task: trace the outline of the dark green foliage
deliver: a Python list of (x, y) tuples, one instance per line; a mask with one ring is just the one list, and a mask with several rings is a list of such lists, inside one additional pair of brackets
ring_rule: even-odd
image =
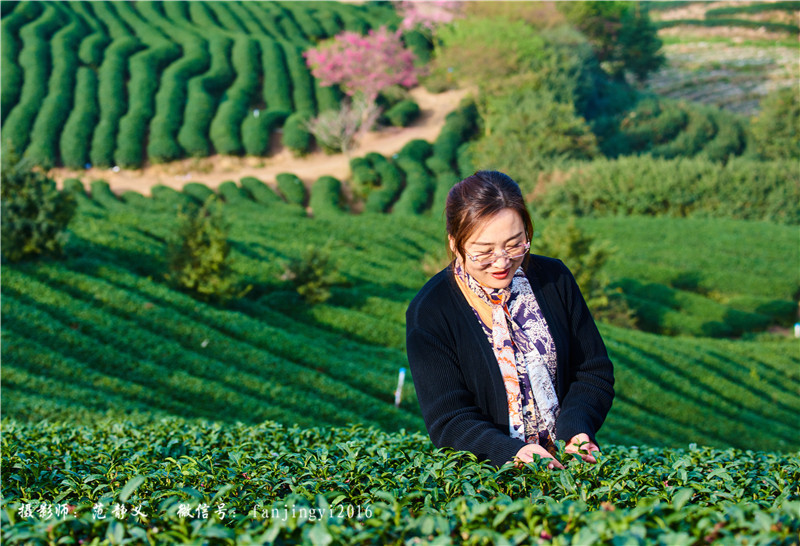
[(587, 36), (600, 60), (612, 76), (619, 77), (625, 72), (629, 72), (641, 81), (650, 73), (664, 64), (665, 58), (659, 51), (662, 44), (657, 35), (657, 27), (649, 18), (646, 6), (638, 3), (619, 1), (587, 1), (575, 3), (557, 3), (559, 9), (571, 23)]
[(322, 176), (312, 186), (309, 205), (315, 218), (342, 214), (341, 201), (341, 182), (333, 176)]
[(31, 23), (22, 27), (19, 34), (22, 45), (18, 60), (23, 72), (23, 81), (19, 96), (19, 101), (8, 113), (3, 124), (2, 136), (4, 146), (9, 143), (22, 154), (29, 142), (31, 130), (42, 103), (47, 94), (49, 75), (52, 69), (51, 62), (50, 39), (53, 34), (60, 29), (63, 23), (61, 10), (53, 4), (48, 4), (40, 17)]
[(96, 73), (91, 69), (84, 67), (80, 67), (77, 72), (77, 81), (75, 89), (75, 107), (70, 113), (60, 137), (60, 154), (63, 165), (72, 168), (82, 168), (89, 162), (91, 137), (98, 120), (98, 83)]
[(22, 26), (27, 24), (39, 15), (42, 6), (40, 2), (27, 1), (13, 4), (13, 11), (9, 14), (5, 8), (0, 26), (0, 69), (0, 98), (2, 123), (19, 99), (23, 84), (24, 72), (18, 61), (19, 55), (22, 45), (19, 35), (19, 31)]
[(240, 297), (248, 290), (238, 287), (231, 268), (229, 256), (228, 227), (225, 222), (221, 206), (215, 196), (209, 196), (199, 208), (183, 209), (179, 214), (180, 226), (175, 239), (170, 242), (167, 258), (169, 273), (164, 276), (173, 287), (190, 294), (201, 301), (225, 303), (231, 298)]
[(189, 193), (184, 193), (168, 186), (157, 184), (150, 188), (150, 191), (152, 199), (159, 209), (171, 214), (177, 214), (182, 208), (195, 207), (203, 202), (200, 198)]
[[(15, 543), (48, 537), (37, 510), (58, 495), (75, 509), (68, 517), (51, 517), (46, 524), (62, 537), (101, 541), (113, 526), (115, 539), (137, 541), (155, 528), (177, 542), (192, 542), (193, 533), (186, 520), (199, 523), (222, 544), (263, 542), (266, 525), (274, 542), (315, 544), (426, 542), (434, 536), (497, 544), (546, 540), (560, 545), (650, 541), (661, 544), (727, 542), (791, 544), (800, 530), (796, 512), (800, 506), (796, 485), (800, 468), (796, 454), (690, 446), (666, 449), (643, 446), (605, 445), (598, 464), (585, 464), (562, 452), (566, 469), (553, 473), (539, 460), (519, 469), (510, 465), (497, 470), (466, 453), (434, 448), (423, 432), (388, 433), (356, 425), (333, 428), (285, 426), (269, 421), (249, 426), (136, 414), (106, 418), (81, 426), (65, 423), (4, 421), (3, 457), (20, 459), (20, 468), (2, 480), (8, 501), (4, 508), (3, 542)], [(98, 454), (114, 451), (134, 466), (109, 476)], [(147, 515), (146, 523), (131, 515), (109, 521), (112, 503), (139, 508)], [(106, 521), (97, 519), (91, 509), (102, 499)], [(23, 519), (17, 512), (30, 503), (35, 516)], [(62, 459), (74, 461), (68, 470), (59, 470)], [(190, 510), (190, 516), (177, 515), (180, 503)], [(200, 517), (199, 505), (208, 506), (208, 519)], [(49, 474), (35, 473), (38, 468), (54, 468)]]
[(450, 171), (455, 167), (458, 149), (461, 144), (471, 139), (477, 131), (478, 115), (477, 108), (473, 100), (465, 100), (458, 108), (446, 116), (444, 125), (433, 146), (433, 156), (440, 161), (440, 165), (432, 171), (439, 173)]
[(263, 37), (259, 42), (262, 54), (262, 65), (264, 81), (263, 86), (263, 95), (267, 108), (274, 111), (292, 111), (292, 104), (290, 80), (287, 76), (288, 72), (283, 48), (280, 43)]
[(211, 195), (215, 193), (211, 188), (204, 184), (199, 182), (191, 182), (183, 185), (182, 191), (199, 202), (203, 202)]
[(130, 78), (127, 86), (128, 110), (120, 120), (117, 147), (114, 153), (115, 164), (128, 168), (140, 166), (146, 158), (146, 148), (145, 143), (150, 122), (155, 113), (155, 95), (158, 90), (161, 74), (165, 67), (181, 56), (181, 48), (167, 38), (157, 29), (143, 20), (133, 8), (124, 3), (115, 5), (122, 18), (136, 33), (148, 48), (130, 57)]
[(751, 125), (752, 135), (757, 153), (764, 159), (776, 159), (797, 160), (800, 156), (800, 99), (794, 86), (772, 92), (762, 100), (761, 110)]
[(296, 155), (300, 156), (309, 152), (312, 144), (312, 138), (306, 126), (306, 124), (310, 117), (306, 112), (295, 112), (287, 118), (283, 129), (282, 144), (291, 150)]
[[(170, 35), (182, 48), (182, 57), (167, 67), (163, 72), (159, 89), (155, 97), (155, 114), (150, 124), (147, 152), (149, 159), (156, 163), (174, 160), (184, 156), (185, 152), (178, 142), (177, 137), (181, 127), (188, 94), (188, 80), (208, 70), (211, 62), (206, 43), (193, 33), (185, 31), (177, 22), (187, 22), (185, 11), (180, 9), (180, 3), (167, 2), (163, 5), (167, 14), (174, 23), (166, 22), (164, 26), (169, 29)], [(145, 4), (139, 9), (145, 9)], [(153, 17), (159, 17), (154, 12)]]
[(409, 125), (419, 117), (420, 111), (419, 105), (414, 101), (410, 99), (406, 99), (397, 103), (390, 108), (383, 114), (383, 118), (391, 125), (399, 127), (405, 127)]
[[(521, 89), (488, 98), (483, 122), (491, 130), (471, 147), (474, 163), (482, 167), (505, 172), (517, 180), (522, 180), (534, 173), (551, 165), (570, 160), (588, 160), (598, 155), (596, 138), (583, 118), (576, 113), (573, 104), (557, 101), (554, 94), (544, 90), (538, 91)], [(458, 145), (451, 148), (455, 154)]]
[(470, 148), (470, 142), (464, 142), (459, 147), (456, 154), (457, 172), (460, 178), (463, 179), (477, 171), (472, 156)]
[[(212, 34), (209, 40), (209, 50), (211, 57), (211, 65), (207, 72), (190, 80), (188, 86), (188, 96), (183, 117), (183, 123), (177, 137), (178, 142), (189, 155), (202, 157), (210, 154), (210, 144), (208, 138), (209, 127), (216, 111), (219, 99), (235, 77), (229, 59), (233, 41), (223, 35)], [(190, 8), (194, 7), (196, 3), (191, 3)]]
[[(308, 114), (312, 116), (317, 112), (317, 107), (314, 95), (314, 87), (311, 74), (302, 55), (304, 48), (293, 44), (284, 44), (283, 47), (289, 76), (292, 82), (292, 99), (295, 112)], [(285, 73), (280, 76), (285, 77)]]
[(241, 135), (241, 129), (242, 123), (251, 111), (249, 105), (255, 104), (260, 63), (258, 59), (258, 48), (255, 40), (246, 36), (240, 36), (235, 40), (232, 52), (232, 64), (237, 75), (232, 85), (226, 91), (219, 105), (217, 112), (210, 125), (209, 132), (210, 140), (218, 154), (239, 155), (244, 152)]
[(425, 162), (432, 153), (434, 148), (427, 142), (422, 140), (413, 140), (402, 149), (395, 162), (398, 167), (404, 172), (406, 185), (392, 209), (392, 212), (403, 215), (416, 215), (420, 214), (430, 207), (432, 197), (435, 186), (435, 179), (425, 167)]
[(565, 211), (571, 214), (596, 216), (615, 215), (643, 215), (694, 216), (768, 220), (777, 223), (800, 224), (800, 212), (796, 206), (800, 199), (800, 181), (796, 162), (788, 161), (761, 162), (735, 157), (724, 166), (704, 159), (655, 160), (647, 157), (629, 157), (616, 160), (596, 161), (570, 170), (564, 183), (551, 186), (536, 202), (537, 213), (547, 216), (557, 211)]
[(364, 208), (365, 212), (372, 212), (376, 213), (387, 212), (389, 208), (396, 199), (402, 190), (404, 182), (403, 174), (394, 163), (389, 161), (381, 155), (376, 153), (371, 153), (366, 156), (369, 160), (374, 170), (377, 174), (379, 182), (379, 187), (371, 191), (367, 197)]
[(433, 48), (433, 44), (431, 40), (421, 32), (417, 30), (411, 30), (403, 33), (403, 40), (406, 46), (412, 50), (417, 59), (415, 63), (416, 64), (423, 66), (431, 60)]
[(99, 204), (105, 208), (112, 211), (124, 205), (112, 191), (107, 181), (103, 180), (93, 180), (90, 184), (90, 193), (93, 201)]
[(662, 20), (654, 23), (658, 29), (679, 26), (723, 27), (737, 27), (757, 29), (764, 29), (770, 32), (781, 32), (795, 35), (800, 34), (800, 26), (792, 24), (766, 21), (757, 21), (745, 19), (737, 19), (717, 17), (706, 19), (678, 19)]
[(372, 167), (369, 160), (363, 157), (351, 158), (350, 163), (351, 180), (353, 187), (353, 191), (359, 196), (363, 198), (369, 195), (373, 188), (379, 184), (379, 178), (377, 172)]
[(239, 204), (246, 203), (251, 201), (251, 195), (246, 190), (239, 186), (238, 187), (234, 181), (224, 181), (217, 189), (218, 193), (224, 200), (226, 204)]
[(331, 287), (343, 282), (343, 278), (338, 272), (337, 266), (332, 257), (330, 249), (326, 246), (308, 246), (304, 254), (286, 264), (282, 279), (289, 281), (295, 291), (310, 305), (320, 304), (328, 300), (331, 296)]
[(307, 191), (302, 180), (294, 174), (290, 173), (279, 173), (276, 177), (278, 187), (285, 200), (290, 203), (296, 204), (301, 206), (305, 206), (308, 198)]
[(257, 114), (253, 113), (247, 116), (242, 125), (242, 141), (245, 151), (249, 155), (263, 156), (268, 155), (270, 149), (270, 138), (273, 132), (282, 126), (291, 113), (288, 111), (272, 111), (260, 112)]
[(243, 177), (240, 181), (241, 186), (251, 197), (257, 203), (268, 206), (284, 202), (269, 186), (262, 181), (254, 177)]
[(71, 191), (60, 192), (56, 187), (55, 182), (39, 171), (32, 169), (29, 162), (21, 161), (10, 145), (4, 145), (0, 178), (1, 211), (0, 216), (2, 223), (2, 255), (5, 260), (12, 262), (46, 256), (58, 256), (62, 254), (62, 247), (66, 240), (66, 229), (76, 210), (76, 201)]
[(114, 151), (116, 146), (118, 125), (127, 108), (125, 81), (128, 75), (128, 58), (142, 47), (139, 41), (131, 37), (116, 38), (107, 49), (103, 62), (98, 72), (98, 89), (99, 121), (93, 135), (90, 153), (90, 162), (94, 165), (100, 167), (109, 167), (114, 165)]
[(791, 12), (800, 11), (800, 2), (796, 1), (776, 1), (776, 2), (745, 4), (708, 9), (705, 13), (705, 18), (714, 18), (737, 14), (749, 14), (758, 13), (766, 11), (786, 11)]

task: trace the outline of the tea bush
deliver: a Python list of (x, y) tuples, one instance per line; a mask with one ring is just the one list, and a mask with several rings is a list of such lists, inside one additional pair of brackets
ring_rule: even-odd
[(691, 216), (766, 220), (778, 223), (800, 224), (800, 210), (793, 204), (800, 201), (800, 175), (793, 161), (779, 161), (762, 162), (741, 158), (734, 158), (724, 165), (704, 159), (653, 159), (645, 157), (628, 157), (615, 160), (599, 160), (568, 169), (564, 183), (552, 184), (534, 203), (539, 213), (546, 216), (558, 211), (566, 211), (571, 214), (595, 216), (618, 215), (664, 215), (678, 217)]
[[(255, 425), (225, 425), (201, 420), (106, 418), (91, 426), (60, 423), (25, 424), (3, 419), (2, 456), (14, 469), (3, 473), (2, 536), (4, 541), (41, 540), (177, 542), (212, 539), (216, 543), (269, 542), (368, 542), (395, 543), (432, 541), (480, 544), (485, 542), (534, 544), (544, 540), (557, 544), (608, 542), (623, 540), (665, 543), (725, 542), (791, 543), (800, 531), (800, 463), (797, 456), (751, 450), (720, 450), (694, 445), (678, 449), (607, 445), (597, 464), (586, 464), (562, 455), (567, 468), (553, 472), (540, 463), (495, 469), (466, 453), (433, 449), (425, 434), (404, 432), (388, 434), (359, 426), (303, 429), (266, 422)], [(121, 463), (102, 463), (100, 453), (112, 454)]]
[(279, 173), (276, 177), (279, 190), (287, 202), (296, 204), (301, 206), (305, 206), (308, 199), (308, 193), (302, 180), (292, 173)]

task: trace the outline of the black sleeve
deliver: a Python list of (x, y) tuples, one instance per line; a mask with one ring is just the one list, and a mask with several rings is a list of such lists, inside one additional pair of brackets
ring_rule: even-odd
[(558, 288), (563, 297), (570, 328), (568, 374), (569, 372), (569, 387), (561, 403), (561, 409), (556, 424), (557, 438), (568, 442), (575, 434), (585, 433), (596, 443), (595, 436), (610, 410), (614, 395), (614, 383), (613, 366), (599, 332), (576, 282), (570, 271), (559, 261), (563, 269), (558, 281)]
[(411, 324), (407, 331), (407, 350), (410, 369), (427, 430), (435, 446), (470, 451), (480, 459), (487, 459), (498, 468), (510, 460), (526, 444), (501, 431), (475, 403), (473, 394), (467, 387), (457, 358), (452, 349), (430, 333)]

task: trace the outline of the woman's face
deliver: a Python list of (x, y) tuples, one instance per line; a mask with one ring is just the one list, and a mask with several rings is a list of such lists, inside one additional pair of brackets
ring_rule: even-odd
[[(466, 256), (464, 258), (464, 266), (467, 272), (483, 285), (490, 288), (505, 288), (510, 285), (515, 271), (519, 268), (524, 259), (524, 255), (512, 260), (503, 255), (503, 251), (519, 244), (523, 244), (527, 242), (524, 223), (520, 215), (512, 209), (504, 209), (478, 224), (474, 231), (467, 240), (464, 246), (467, 254), (478, 258), (487, 253), (494, 253), (495, 261), (487, 265), (482, 265)], [(454, 241), (450, 236), (451, 249), (456, 253)]]

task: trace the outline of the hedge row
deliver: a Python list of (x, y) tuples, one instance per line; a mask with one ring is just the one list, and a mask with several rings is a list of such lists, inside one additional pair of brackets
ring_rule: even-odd
[[(147, 151), (149, 159), (154, 162), (166, 162), (183, 157), (185, 152), (178, 142), (177, 137), (184, 120), (183, 116), (188, 94), (188, 83), (190, 79), (208, 70), (211, 60), (203, 40), (174, 23), (186, 20), (185, 6), (177, 2), (166, 2), (164, 5), (165, 13), (172, 23), (171, 28), (171, 36), (182, 48), (183, 56), (164, 70), (161, 81), (161, 85), (155, 97), (155, 114), (150, 124)], [(143, 5), (140, 9), (148, 9)]]
[(725, 165), (703, 158), (681, 159), (655, 159), (645, 156), (632, 156), (613, 160), (596, 160), (589, 164), (569, 170), (565, 183), (552, 186), (535, 201), (536, 210), (545, 217), (560, 212), (584, 216), (633, 215), (724, 217), (738, 219), (762, 220), (785, 224), (800, 224), (800, 210), (796, 205), (800, 200), (800, 175), (795, 161), (756, 161), (744, 158), (733, 158)]
[(391, 162), (381, 155), (375, 152), (366, 155), (378, 177), (380, 186), (368, 194), (365, 204), (365, 211), (378, 213), (383, 212), (387, 212), (402, 190), (404, 183), (403, 174), (395, 164)]
[(436, 174), (440, 174), (454, 171), (456, 167), (457, 152), (460, 145), (472, 138), (477, 129), (478, 112), (474, 101), (467, 99), (455, 110), (446, 116), (444, 125), (433, 146), (433, 156), (436, 160), (431, 167)]
[(258, 76), (260, 71), (259, 52), (256, 41), (243, 35), (237, 37), (234, 43), (232, 51), (232, 63), (237, 75), (232, 85), (225, 93), (214, 117), (210, 125), (209, 134), (211, 141), (217, 153), (232, 155), (241, 155), (244, 151), (241, 135), (241, 126), (250, 111), (250, 105), (254, 103), (257, 95)]
[(23, 70), (18, 61), (21, 45), (18, 35), (20, 28), (34, 20), (41, 12), (42, 4), (38, 2), (27, 1), (12, 5), (13, 10), (10, 14), (6, 13), (8, 7), (4, 5), (2, 21), (0, 23), (0, 103), (2, 107), (0, 111), (0, 123), (4, 122), (7, 115), (16, 104), (19, 99), (23, 82)]
[(132, 56), (130, 60), (130, 77), (127, 88), (129, 100), (127, 113), (120, 119), (117, 146), (114, 155), (115, 162), (122, 167), (139, 167), (145, 158), (145, 143), (150, 122), (155, 112), (155, 95), (158, 89), (161, 74), (165, 67), (181, 56), (181, 48), (169, 40), (153, 26), (142, 20), (138, 13), (128, 4), (123, 3), (116, 6), (121, 18), (132, 28), (148, 48)]
[(241, 186), (250, 196), (252, 200), (262, 205), (268, 206), (276, 204), (283, 203), (283, 201), (280, 196), (273, 191), (269, 186), (262, 181), (254, 177), (243, 177), (240, 181)]
[(128, 108), (125, 83), (129, 75), (129, 57), (145, 46), (130, 34), (126, 26), (119, 19), (113, 3), (107, 2), (91, 3), (92, 9), (99, 20), (108, 30), (110, 36), (113, 40), (105, 52), (103, 61), (98, 71), (98, 101), (100, 109), (98, 125), (94, 130), (90, 152), (90, 162), (96, 166), (108, 167), (114, 164), (114, 151), (116, 147), (119, 121)]
[(240, 187), (233, 181), (224, 181), (217, 189), (217, 192), (227, 204), (239, 204), (251, 201), (250, 196), (247, 191)]
[[(74, 135), (63, 136), (67, 164), (74, 168), (85, 165), (137, 167), (147, 160), (158, 162), (174, 160), (187, 155), (204, 156), (215, 150), (228, 154), (264, 154), (269, 151), (270, 135), (294, 112), (311, 116), (321, 110), (338, 109), (343, 95), (338, 87), (320, 86), (307, 69), (301, 52), (318, 40), (333, 35), (349, 25), (367, 31), (369, 26), (397, 20), (391, 7), (346, 6), (306, 3), (85, 3), (5, 3), (2, 24), (2, 99), (3, 133), (13, 146), (42, 164), (59, 163), (61, 133), (68, 120)], [(52, 35), (61, 28), (69, 43), (51, 42)], [(87, 74), (78, 75), (80, 66), (95, 71), (96, 79)], [(81, 27), (80, 31), (68, 30), (70, 22)], [(47, 115), (35, 122), (41, 107)], [(53, 92), (45, 101), (48, 82)], [(93, 103), (97, 115), (87, 115)], [(88, 129), (80, 124), (98, 124)]]
[(285, 200), (289, 203), (305, 206), (308, 199), (308, 193), (302, 180), (294, 174), (290, 173), (279, 173), (276, 177), (278, 187)]
[(395, 163), (405, 174), (406, 183), (405, 188), (392, 209), (393, 213), (404, 215), (420, 214), (429, 206), (434, 188), (433, 178), (423, 163), (433, 152), (433, 146), (426, 141), (417, 139), (410, 142), (399, 153)]
[(73, 108), (73, 103), (78, 60), (76, 52), (82, 37), (86, 36), (87, 30), (81, 20), (68, 12), (69, 24), (63, 27), (52, 37), (52, 65), (47, 96), (39, 106), (39, 111), (31, 131), (30, 144), (24, 154), (36, 165), (53, 166), (59, 157), (58, 141), (65, 122)]
[(33, 22), (23, 27), (20, 31), (22, 46), (19, 56), (19, 63), (24, 72), (23, 83), (19, 96), (19, 101), (9, 113), (4, 123), (2, 132), (3, 144), (9, 143), (21, 154), (30, 141), (30, 132), (42, 102), (46, 95), (51, 68), (50, 37), (61, 27), (63, 14), (52, 4), (48, 4), (41, 16)]
[(398, 102), (390, 108), (383, 114), (383, 118), (391, 125), (399, 127), (405, 127), (409, 125), (419, 117), (420, 113), (419, 105), (413, 100), (407, 99)]
[(314, 217), (322, 217), (341, 214), (343, 213), (341, 206), (341, 182), (333, 176), (322, 176), (313, 184), (311, 192), (309, 204), (312, 210)]
[(756, 21), (744, 19), (714, 18), (701, 20), (695, 19), (679, 19), (656, 21), (654, 24), (659, 28), (665, 28), (677, 26), (691, 26), (714, 27), (724, 26), (729, 27), (738, 27), (759, 29), (763, 28), (768, 31), (775, 32), (780, 32), (792, 34), (800, 34), (800, 27), (792, 24), (771, 22), (767, 21)]
[(284, 44), (284, 50), (289, 77), (291, 78), (292, 86), (292, 98), (295, 112), (306, 113), (313, 116), (317, 111), (311, 74), (305, 62), (303, 55), (303, 47), (293, 44)]
[(705, 18), (715, 18), (738, 14), (748, 14), (759, 13), (767, 11), (787, 11), (791, 12), (800, 11), (800, 2), (796, 1), (779, 1), (775, 2), (755, 3), (754, 4), (735, 6), (729, 6), (710, 9), (705, 12)]
[[(184, 122), (178, 134), (178, 142), (189, 155), (202, 157), (208, 155), (210, 151), (210, 146), (208, 138), (209, 128), (215, 112), (219, 98), (234, 78), (233, 70), (229, 62), (229, 53), (232, 47), (232, 40), (222, 35), (215, 34), (208, 38), (211, 60), (210, 68), (205, 73), (190, 80), (188, 87), (188, 95), (184, 115)], [(190, 12), (193, 6), (197, 4), (193, 2), (190, 7)]]
[(291, 114), (287, 119), (283, 129), (282, 144), (291, 150), (297, 155), (303, 155), (309, 152), (312, 142), (312, 138), (306, 126), (307, 121), (309, 120), (310, 114), (301, 111)]
[(125, 88), (125, 80), (128, 74), (128, 58), (144, 46), (139, 41), (132, 37), (125, 37), (119, 39), (115, 39), (107, 49), (104, 60), (98, 72), (98, 90), (99, 120), (93, 134), (90, 152), (90, 163), (100, 167), (108, 167), (114, 164), (114, 152), (117, 140), (117, 132), (119, 121), (127, 109), (127, 104)]
[(89, 161), (91, 137), (98, 120), (98, 84), (96, 72), (87, 67), (80, 67), (77, 72), (77, 82), (75, 88), (75, 105), (70, 113), (60, 137), (59, 149), (62, 163), (66, 166), (74, 169), (83, 168)]
[(244, 2), (239, 4), (249, 15), (251, 19), (258, 24), (267, 35), (276, 40), (285, 38), (282, 31), (278, 25), (275, 16), (269, 13), (269, 2)]

